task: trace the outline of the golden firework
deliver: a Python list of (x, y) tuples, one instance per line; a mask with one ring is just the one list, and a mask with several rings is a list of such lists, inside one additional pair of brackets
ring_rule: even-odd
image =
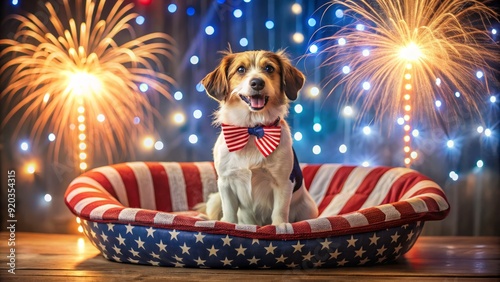
[[(121, 1), (113, 1), (114, 5), (106, 5), (106, 1), (77, 1), (74, 8), (65, 0), (62, 6), (53, 5), (48, 1), (45, 6), (49, 21), (46, 25), (36, 14), (11, 15), (10, 19), (18, 23), (17, 28), (12, 38), (0, 40), (4, 48), (0, 55), (3, 63), (0, 69), (5, 87), (1, 94), (1, 99), (10, 108), (2, 123), (3, 127), (10, 121), (19, 121), (13, 136), (17, 136), (23, 126), (32, 126), (31, 136), (36, 144), (43, 132), (52, 132), (57, 136), (51, 149), (57, 159), (61, 149), (80, 160), (80, 169), (85, 170), (92, 154), (101, 154), (111, 161), (118, 151), (133, 152), (135, 137), (144, 132), (152, 132), (155, 110), (151, 105), (151, 97), (140, 91), (138, 85), (144, 83), (156, 92), (170, 99), (168, 85), (175, 83), (164, 71), (162, 60), (172, 58), (173, 48), (171, 37), (163, 33), (151, 33), (136, 38), (132, 22), (139, 15), (132, 12), (133, 4), (125, 4)], [(140, 118), (140, 124), (132, 125), (133, 117)]]
[[(489, 94), (488, 81), (494, 79), (497, 71), (491, 66), (498, 61), (497, 46), (489, 35), (486, 24), (498, 15), (484, 1), (468, 0), (333, 0), (330, 7), (343, 8), (346, 16), (352, 18), (352, 22), (341, 28), (333, 35), (319, 40), (327, 45), (322, 52), (326, 55), (325, 65), (341, 69), (346, 66), (345, 73), (336, 70), (327, 83), (337, 83), (333, 88), (331, 94), (338, 86), (343, 85), (343, 95), (348, 100), (361, 103), (361, 113), (366, 113), (370, 110), (374, 111), (376, 120), (387, 118), (394, 122), (396, 116), (404, 116), (406, 133), (404, 137), (406, 157), (405, 162), (407, 166), (411, 160), (410, 143), (410, 123), (414, 120), (422, 121), (425, 116), (427, 121), (434, 122), (444, 119), (446, 123), (454, 121), (465, 113), (480, 114), (480, 106)], [(440, 117), (434, 107), (437, 98), (446, 106), (446, 114)], [(482, 79), (475, 78), (477, 70), (485, 74)], [(455, 96), (457, 91), (460, 95), (460, 100)]]

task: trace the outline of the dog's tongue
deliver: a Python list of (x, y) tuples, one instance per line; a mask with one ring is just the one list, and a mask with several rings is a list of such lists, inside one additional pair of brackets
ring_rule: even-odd
[(253, 108), (260, 108), (264, 107), (265, 101), (265, 100), (264, 96), (258, 95), (254, 96), (251, 96), (250, 99), (250, 106)]

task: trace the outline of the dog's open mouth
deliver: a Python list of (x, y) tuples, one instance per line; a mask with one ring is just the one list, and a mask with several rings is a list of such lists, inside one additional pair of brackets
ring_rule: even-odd
[(262, 95), (260, 94), (249, 96), (245, 96), (240, 94), (240, 98), (249, 105), (249, 107), (253, 110), (259, 110), (263, 109), (266, 105), (269, 99), (269, 96)]

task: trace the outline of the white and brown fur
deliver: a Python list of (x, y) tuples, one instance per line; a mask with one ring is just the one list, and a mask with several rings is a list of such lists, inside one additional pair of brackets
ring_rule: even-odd
[[(218, 175), (218, 193), (212, 194), (205, 205), (208, 218), (233, 223), (263, 225), (271, 224), (276, 225), (318, 217), (317, 206), (303, 185), (293, 193), (294, 184), (289, 179), (294, 162), (290, 129), (285, 119), (288, 113), (289, 101), (295, 100), (306, 79), (303, 74), (293, 66), (283, 52), (249, 51), (240, 53), (227, 52), (217, 68), (207, 75), (202, 82), (208, 94), (220, 103), (220, 108), (215, 112), (215, 125), (226, 124), (244, 127), (254, 127), (260, 125), (271, 125), (280, 117), (281, 139), (275, 151), (266, 158), (260, 152), (254, 143), (255, 136), (251, 136), (247, 145), (239, 151), (230, 152), (221, 133), (218, 138), (213, 149), (215, 168)], [(267, 103), (262, 109), (251, 108), (250, 99), (266, 99)]]

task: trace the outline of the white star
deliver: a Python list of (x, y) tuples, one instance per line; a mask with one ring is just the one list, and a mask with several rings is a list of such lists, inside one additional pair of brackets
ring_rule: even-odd
[(158, 259), (160, 259), (160, 256), (157, 254), (153, 252), (152, 251), (150, 255), (155, 258)]
[(317, 267), (321, 267), (324, 263), (322, 261), (318, 261), (312, 264), (314, 265), (312, 266)]
[(412, 238), (414, 234), (412, 229), (411, 231), (407, 236), (407, 241), (410, 241)]
[(261, 267), (258, 268), (262, 269), (268, 269), (271, 267), (264, 265)]
[(125, 238), (121, 237), (121, 235), (120, 233), (118, 237), (115, 238), (119, 241), (119, 245), (126, 245), (125, 242)]
[(367, 257), (364, 259), (360, 260), (359, 265), (363, 265), (370, 261), (371, 260)]
[(250, 265), (254, 264), (258, 264), (256, 263), (261, 259), (257, 259), (254, 255), (252, 259), (246, 259), (248, 260)]
[(179, 262), (175, 262), (174, 265), (176, 267), (180, 268), (184, 267), (184, 264), (183, 264)]
[(154, 238), (154, 233), (156, 230), (151, 227), (147, 229), (146, 228), (147, 233), (147, 237), (151, 236), (152, 237)]
[(114, 258), (112, 259), (118, 262), (121, 262), (120, 258), (115, 255), (111, 258)]
[(91, 229), (91, 234), (93, 238), (97, 238), (96, 233), (95, 234), (94, 230)]
[(150, 263), (150, 264), (155, 266), (159, 266), (159, 263), (161, 262), (152, 261), (154, 260), (149, 260), (148, 263)]
[(252, 241), (252, 245), (255, 244), (259, 244), (259, 242), (260, 244), (259, 239), (253, 239)]
[(399, 253), (402, 248), (401, 244), (400, 244), (396, 247), (395, 248), (394, 254), (395, 254)]
[(128, 258), (128, 261), (132, 263), (137, 263), (135, 264), (139, 263), (139, 260), (135, 260), (131, 258)]
[(308, 252), (308, 254), (304, 255), (303, 256), (303, 260), (309, 260), (310, 262), (311, 258), (312, 258), (315, 256), (310, 253), (312, 252)]
[(180, 247), (182, 250), (182, 254), (186, 254), (185, 253), (189, 255), (190, 254), (189, 251), (190, 247), (187, 246), (185, 242), (184, 245)]
[(200, 233), (199, 231), (197, 235), (195, 235), (196, 239), (196, 243), (199, 242), (204, 243), (203, 238), (207, 235), (202, 235), (201, 231)]
[(373, 243), (376, 246), (378, 242), (378, 239), (381, 237), (377, 237), (375, 232), (374, 234), (373, 232), (373, 236), (369, 238), (370, 240), (370, 247)]
[(377, 256), (382, 256), (383, 254), (387, 249), (387, 247), (386, 249), (384, 244), (381, 248), (377, 249)]
[(102, 254), (104, 258), (105, 258), (109, 260), (109, 259), (108, 255), (104, 252)]
[(135, 257), (140, 257), (139, 254), (140, 253), (136, 251), (132, 248), (128, 251)]
[(397, 230), (395, 234), (390, 236), (392, 239), (391, 243), (393, 242), (397, 242), (398, 238), (399, 240), (400, 234), (399, 236)]
[(127, 230), (126, 229), (126, 234), (131, 233), (129, 234), (133, 234), (133, 230), (134, 226), (131, 226), (130, 222), (129, 224), (125, 226)]
[(335, 252), (329, 253), (331, 258), (333, 258), (337, 259), (340, 254), (342, 254), (342, 252), (338, 252), (338, 249), (335, 249)]
[(274, 250), (278, 247), (273, 246), (272, 243), (272, 241), (268, 247), (263, 247), (265, 248), (267, 252), (266, 251), (266, 255), (270, 253), (273, 254), (274, 254)]
[(178, 240), (177, 236), (181, 233), (179, 232), (177, 232), (174, 228), (174, 230), (169, 232), (171, 236), (171, 240), (176, 239), (174, 240)]
[(381, 263), (386, 260), (386, 259), (385, 255), (384, 257), (380, 257), (377, 261), (379, 263)]
[(280, 263), (285, 263), (285, 261), (287, 258), (288, 257), (284, 257), (283, 254), (278, 258), (274, 258), (276, 259), (276, 263), (282, 262)]
[(230, 243), (232, 239), (230, 238), (229, 237), (227, 234), (225, 238), (221, 238), (221, 239), (224, 243), (223, 246), (227, 245), (230, 246)]
[(356, 251), (355, 250), (356, 255), (355, 258), (359, 256), (361, 259), (363, 255), (366, 251), (363, 250), (363, 247), (361, 247), (361, 248)]
[(108, 240), (108, 236), (104, 234), (104, 231), (103, 231), (101, 236), (104, 242), (107, 242)]
[(406, 224), (401, 226), (405, 229), (407, 229), (409, 226), (409, 224)]
[(114, 227), (115, 225), (111, 223), (108, 223), (108, 225), (107, 223), (108, 231), (114, 231)]
[(99, 242), (98, 246), (99, 245), (101, 249), (101, 250), (105, 250), (106, 248), (107, 247), (103, 244), (101, 243), (103, 242)]
[(198, 266), (204, 266), (204, 264), (206, 261), (207, 260), (202, 260), (198, 255), (198, 259), (197, 260), (193, 260), (196, 262)]
[(289, 264), (287, 264), (287, 267), (291, 268), (295, 268), (299, 265), (297, 264), (296, 264), (293, 262)]
[(331, 240), (330, 242), (326, 237), (324, 241), (325, 242), (320, 242), (320, 243), (322, 246), (321, 250), (324, 249), (329, 249), (329, 245), (331, 244)]
[(138, 240), (133, 240), (137, 243), (138, 247), (138, 248), (142, 248), (145, 249), (144, 244), (146, 242), (141, 241), (141, 239), (139, 235)]
[(93, 227), (97, 228), (98, 227), (98, 223), (97, 222), (93, 222)]
[(355, 244), (358, 239), (354, 239), (352, 235), (351, 234), (351, 239), (347, 240), (348, 244), (347, 248), (348, 247), (352, 246), (355, 247)]
[(215, 249), (214, 245), (212, 245), (211, 249), (206, 249), (210, 252), (209, 256), (217, 256), (217, 251), (220, 249)]
[(344, 258), (342, 261), (339, 261), (337, 262), (338, 266), (343, 266), (347, 263), (349, 262)]
[(238, 251), (237, 252), (237, 255), (243, 255), (244, 257), (245, 253), (245, 252), (247, 248), (243, 248), (241, 243), (240, 246), (240, 247), (234, 250)]
[(159, 248), (160, 253), (162, 251), (163, 251), (167, 252), (166, 247), (168, 246), (164, 244), (163, 243), (161, 239), (159, 244), (156, 244)]
[(300, 244), (300, 240), (299, 242), (298, 240), (296, 245), (292, 245), (294, 249), (294, 253), (298, 251), (299, 252), (301, 252), (301, 249), (305, 246), (304, 244)]
[(116, 254), (121, 254), (121, 249), (115, 245), (111, 248), (115, 251)]
[(178, 255), (174, 255), (174, 259), (179, 262), (182, 262), (183, 258), (181, 257), (176, 256)]
[(228, 259), (226, 256), (224, 260), (221, 260), (222, 263), (223, 261), (223, 266), (230, 265), (230, 267), (233, 260), (228, 260)]

